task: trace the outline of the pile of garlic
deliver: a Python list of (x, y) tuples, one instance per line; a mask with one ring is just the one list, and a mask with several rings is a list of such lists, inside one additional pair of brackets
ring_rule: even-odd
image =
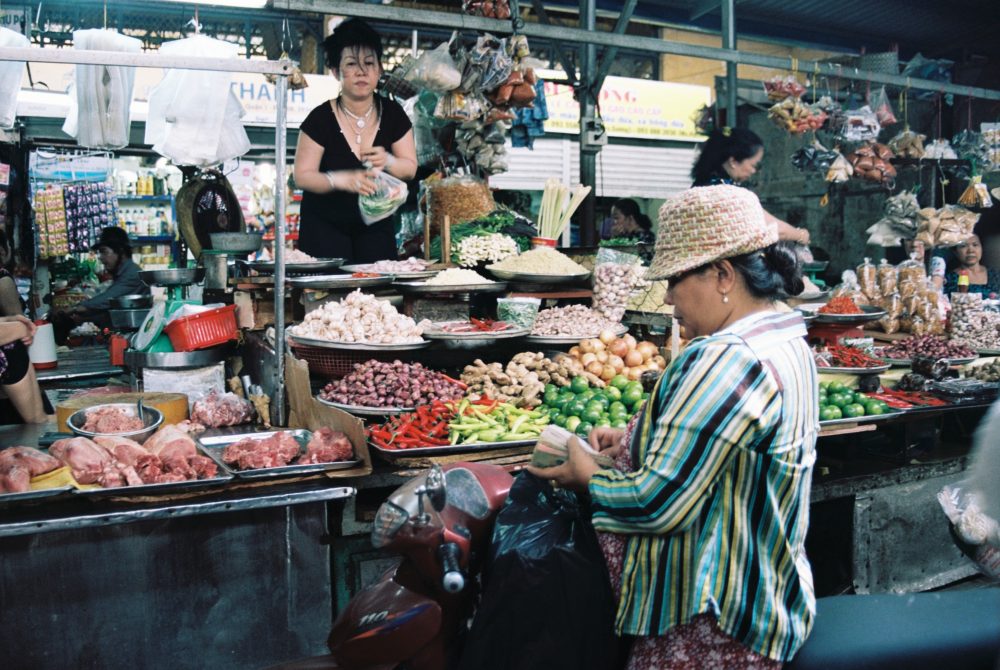
[(308, 313), (303, 322), (289, 328), (288, 332), (294, 336), (335, 342), (381, 344), (397, 344), (422, 342), (422, 328), (411, 318), (401, 314), (388, 302), (356, 290), (348, 295), (340, 302), (330, 302)]

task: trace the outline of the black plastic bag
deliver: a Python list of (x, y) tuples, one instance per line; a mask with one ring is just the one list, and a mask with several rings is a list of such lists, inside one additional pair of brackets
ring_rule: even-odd
[(618, 643), (613, 631), (615, 604), (604, 559), (586, 509), (572, 492), (554, 489), (550, 483), (523, 471), (514, 481), (507, 500), (496, 520), (488, 564), (483, 574), (484, 588), (482, 599), (466, 641), (459, 666), (462, 670), (607, 670), (617, 665)]

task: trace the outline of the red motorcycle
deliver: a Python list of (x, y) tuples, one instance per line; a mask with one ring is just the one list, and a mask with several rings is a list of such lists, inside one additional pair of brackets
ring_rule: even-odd
[(394, 491), (379, 508), (372, 531), (372, 543), (375, 548), (394, 550), (403, 555), (402, 562), (357, 594), (337, 617), (327, 643), (333, 654), (278, 666), (283, 670), (319, 670), (323, 668), (365, 669), (392, 668), (404, 663), (409, 670), (444, 670), (452, 659), (457, 636), (472, 613), (475, 592), (468, 580), (479, 569), (478, 560), (488, 549), (493, 522), (507, 496), (514, 478), (500, 466), (476, 463), (460, 463), (430, 468)]

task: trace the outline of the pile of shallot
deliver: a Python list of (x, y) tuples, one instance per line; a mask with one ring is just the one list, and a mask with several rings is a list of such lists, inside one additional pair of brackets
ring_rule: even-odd
[(419, 363), (406, 363), (399, 360), (391, 361), (370, 360), (355, 365), (352, 373), (338, 381), (327, 384), (319, 394), (322, 399), (347, 405), (372, 407), (410, 408), (431, 403), (436, 400), (444, 401), (460, 399), (464, 394), (463, 385), (438, 372), (429, 369)]

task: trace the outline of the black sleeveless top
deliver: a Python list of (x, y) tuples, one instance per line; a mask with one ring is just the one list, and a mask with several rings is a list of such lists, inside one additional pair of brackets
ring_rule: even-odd
[[(357, 193), (341, 191), (319, 194), (304, 191), (300, 211), (299, 250), (316, 257), (343, 257), (360, 262), (396, 257), (393, 235), (381, 235), (385, 249), (367, 249), (369, 258), (352, 258), (354, 254), (342, 247), (344, 237), (366, 236), (374, 227), (392, 227), (392, 217), (367, 227), (360, 216)], [(320, 172), (343, 170), (363, 169), (362, 163), (352, 152), (348, 140), (341, 131), (330, 100), (311, 110), (299, 129), (325, 149), (319, 165)], [(384, 147), (387, 151), (411, 129), (412, 125), (401, 106), (395, 102), (380, 96), (381, 117), (373, 145)]]

